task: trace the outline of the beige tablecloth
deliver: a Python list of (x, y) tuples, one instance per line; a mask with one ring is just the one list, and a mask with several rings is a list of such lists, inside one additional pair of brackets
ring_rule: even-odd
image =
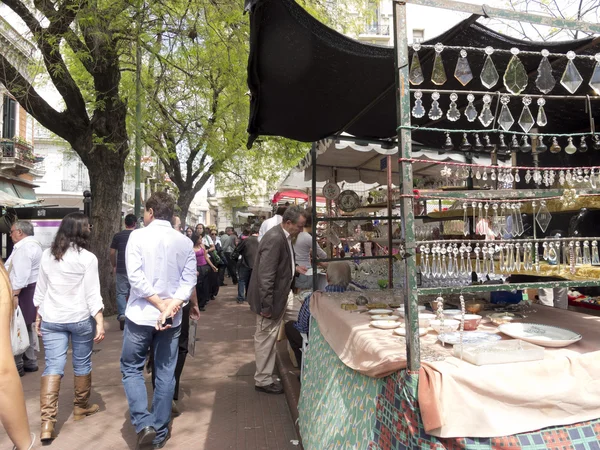
[[(600, 417), (600, 317), (586, 315), (535, 305), (536, 312), (523, 321), (559, 326), (581, 333), (584, 339), (564, 349), (545, 349), (545, 360), (530, 362), (481, 366), (476, 366), (451, 356), (451, 346), (442, 347), (433, 331), (421, 338), (422, 354), (438, 354), (446, 355), (445, 361), (422, 362), (419, 386), (419, 404), (426, 431), (438, 437), (481, 437), (504, 436), (551, 426), (575, 423)], [(406, 367), (406, 353), (404, 345), (391, 330), (381, 330), (370, 327), (368, 315), (349, 312), (341, 309), (343, 294), (323, 294), (313, 296), (310, 307), (324, 337), (345, 364), (358, 372), (374, 377), (382, 377)], [(496, 327), (491, 324), (481, 324), (479, 331), (495, 331)]]

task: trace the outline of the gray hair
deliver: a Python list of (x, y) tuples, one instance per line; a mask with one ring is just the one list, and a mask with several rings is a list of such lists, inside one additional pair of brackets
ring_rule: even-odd
[(294, 224), (296, 224), (301, 216), (307, 218), (308, 214), (305, 209), (297, 206), (288, 207), (283, 215), (282, 222), (284, 223), (290, 220)]
[(347, 262), (343, 261), (336, 261), (334, 262), (330, 262), (327, 267), (327, 278), (328, 284), (337, 286), (346, 287), (350, 284), (351, 280), (351, 270), (350, 266)]
[(16, 221), (14, 224), (15, 229), (22, 231), (25, 235), (29, 236), (33, 236), (34, 234), (34, 228), (32, 224), (30, 222), (26, 221)]

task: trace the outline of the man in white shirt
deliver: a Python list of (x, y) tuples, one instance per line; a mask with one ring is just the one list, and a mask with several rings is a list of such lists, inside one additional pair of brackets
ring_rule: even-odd
[(11, 227), (10, 236), (14, 244), (13, 250), (6, 263), (13, 291), (13, 301), (15, 309), (20, 306), (27, 328), (31, 345), (22, 355), (15, 356), (15, 362), (21, 377), (27, 372), (34, 372), (38, 371), (37, 357), (33, 345), (35, 337), (32, 325), (36, 319), (36, 309), (33, 303), (33, 298), (36, 286), (42, 254), (41, 244), (33, 237), (34, 231), (32, 224), (26, 221), (17, 221)]
[(258, 237), (259, 242), (261, 241), (263, 236), (272, 228), (282, 223), (282, 219), (285, 212), (288, 206), (279, 206), (276, 211), (276, 214), (272, 217), (262, 222), (259, 232)]
[[(192, 241), (171, 227), (175, 201), (168, 193), (156, 192), (146, 202), (144, 214), (145, 228), (133, 231), (130, 236), (126, 251), (126, 266), (131, 288), (130, 295), (125, 314), (126, 318), (121, 359), (121, 369), (125, 391), (129, 405), (131, 420), (138, 434), (137, 448), (152, 443), (153, 448), (162, 448), (170, 437), (169, 426), (175, 383), (174, 375), (178, 353), (178, 344), (181, 328), (182, 315), (181, 308), (187, 304), (196, 282), (196, 261)], [(154, 370), (156, 374), (156, 383), (150, 412), (148, 406), (147, 392), (143, 375), (143, 369), (150, 346), (154, 350)]]

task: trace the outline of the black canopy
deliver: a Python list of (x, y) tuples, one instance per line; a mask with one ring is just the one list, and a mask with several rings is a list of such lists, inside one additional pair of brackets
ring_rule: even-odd
[[(248, 82), (251, 93), (251, 103), (249, 125), (249, 146), (260, 135), (282, 136), (305, 142), (316, 141), (343, 131), (364, 140), (393, 138), (397, 134), (394, 73), (394, 49), (361, 43), (340, 34), (319, 22), (292, 0), (248, 0), (246, 7), (251, 13), (250, 54), (248, 68)], [(565, 53), (571, 49), (578, 54), (594, 54), (600, 52), (600, 37), (556, 43), (523, 41), (499, 34), (477, 23), (478, 16), (472, 16), (441, 35), (423, 44), (433, 44), (440, 42), (447, 46), (492, 47), (496, 49), (518, 48), (522, 50), (539, 52), (545, 48), (554, 53)], [(585, 100), (564, 100), (548, 99), (545, 108), (549, 123), (540, 132), (564, 133), (589, 131), (590, 124)], [(453, 76), (458, 50), (447, 49), (442, 52), (448, 80), (440, 89), (458, 91), (458, 108), (466, 106), (466, 94), (469, 90), (484, 91), (479, 77), (485, 57), (483, 52), (471, 52), (467, 55), (475, 78), (464, 88)], [(464, 116), (457, 122), (448, 122), (445, 117), (433, 123), (427, 116), (413, 120), (414, 125), (459, 129), (484, 128), (478, 121), (469, 123)], [(576, 59), (575, 63), (584, 80), (576, 95), (595, 95), (588, 83), (595, 63), (591, 59)], [(520, 58), (529, 74), (529, 84), (525, 92), (540, 94), (534, 83), (541, 56), (521, 54)], [(433, 89), (437, 87), (430, 81), (434, 53), (433, 49), (421, 49), (419, 54), (426, 80), (418, 88)], [(568, 91), (558, 82), (567, 63), (567, 58), (550, 59), (557, 83), (551, 95), (569, 95)], [(443, 142), (443, 134), (434, 132), (414, 131), (413, 140), (439, 148)], [(493, 59), (501, 78), (494, 89), (505, 90), (501, 79), (511, 55), (495, 53)], [(522, 108), (521, 102), (514, 97), (510, 105), (513, 117), (517, 120)], [(600, 114), (600, 102), (592, 102), (593, 115), (598, 121)], [(445, 112), (449, 104), (448, 95), (442, 95), (440, 105)], [(423, 104), (429, 110), (430, 94), (423, 94)], [(477, 96), (477, 109), (481, 110), (481, 96)], [(530, 108), (535, 117), (537, 108), (534, 102)], [(515, 124), (513, 130), (521, 130)]]

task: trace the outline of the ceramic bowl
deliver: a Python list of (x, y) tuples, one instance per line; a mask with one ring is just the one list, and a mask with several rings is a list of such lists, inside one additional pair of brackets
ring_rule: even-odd
[(461, 314), (461, 310), (457, 309), (448, 309), (443, 311), (444, 316), (445, 316), (448, 318), (455, 318), (454, 316), (460, 315)]
[(458, 330), (460, 325), (460, 321), (452, 319), (445, 319), (442, 326), (442, 321), (438, 319), (434, 319), (430, 321), (430, 327), (432, 328), (439, 334), (447, 332), (454, 332)]
[(371, 315), (370, 319), (373, 320), (397, 320), (398, 318), (399, 317), (387, 314), (378, 314), (376, 315)]
[(485, 303), (478, 301), (469, 301), (465, 303), (465, 309), (468, 313), (473, 314), (477, 314), (483, 310), (485, 306)]
[[(482, 319), (482, 316), (474, 314), (465, 314), (464, 319), (464, 330), (467, 331), (471, 331), (476, 330), (480, 323)], [(455, 318), (460, 320), (460, 316)]]
[(420, 328), (426, 328), (430, 326), (430, 322), (436, 318), (435, 314), (429, 313), (419, 313), (418, 317), (419, 325)]
[[(405, 306), (402, 306), (394, 310), (394, 314), (403, 317), (405, 316), (404, 307)], [(423, 305), (418, 305), (418, 311), (419, 313), (423, 313), (426, 311), (426, 307)]]

